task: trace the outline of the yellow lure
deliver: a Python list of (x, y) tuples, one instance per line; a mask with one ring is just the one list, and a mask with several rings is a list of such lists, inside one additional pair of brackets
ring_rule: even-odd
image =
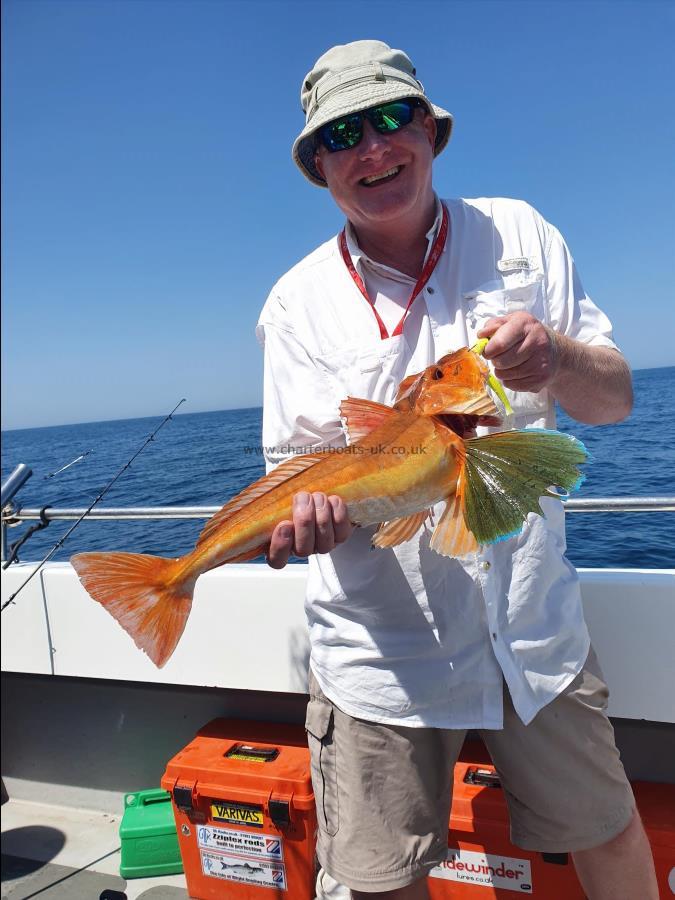
[[(507, 415), (513, 415), (513, 410), (505, 393), (502, 384), (491, 370), (488, 381), (491, 388), (492, 388), (503, 404)], [(480, 339), (470, 348), (472, 352), (482, 356), (485, 348), (490, 340), (487, 338)]]

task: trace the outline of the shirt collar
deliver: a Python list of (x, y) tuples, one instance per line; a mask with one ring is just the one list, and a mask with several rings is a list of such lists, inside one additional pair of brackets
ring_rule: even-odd
[[(347, 247), (355, 267), (363, 276), (363, 265), (388, 277), (413, 283), (415, 279), (398, 270), (371, 259), (361, 249), (358, 244), (356, 234), (349, 220), (345, 227), (345, 234), (347, 242)], [(443, 216), (443, 206), (435, 193), (435, 218), (430, 230), (426, 233), (427, 247), (424, 262), (425, 264), (441, 225)]]

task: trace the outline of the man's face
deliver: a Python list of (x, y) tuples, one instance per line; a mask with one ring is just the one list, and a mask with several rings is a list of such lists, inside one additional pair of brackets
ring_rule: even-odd
[(364, 118), (362, 140), (352, 149), (330, 152), (323, 145), (318, 148), (315, 159), (317, 168), (326, 181), (334, 200), (356, 228), (390, 224), (398, 220), (404, 225), (408, 213), (427, 206), (433, 194), (431, 180), (434, 142), (436, 134), (436, 121), (425, 110), (417, 109), (411, 123), (393, 132), (382, 135)]

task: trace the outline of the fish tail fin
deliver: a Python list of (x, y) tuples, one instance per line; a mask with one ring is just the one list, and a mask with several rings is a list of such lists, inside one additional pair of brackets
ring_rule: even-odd
[[(587, 453), (583, 444), (573, 437), (559, 432), (540, 429), (528, 429), (497, 433), (465, 441), (460, 456), (460, 472), (464, 501), (463, 513), (467, 528), (472, 532), (479, 544), (490, 544), (518, 534), (529, 513), (543, 514), (539, 501), (542, 496), (561, 497), (578, 488), (585, 477), (577, 467), (586, 461)], [(563, 494), (551, 490), (552, 486), (563, 489)]]
[(131, 637), (137, 646), (146, 653), (157, 667), (161, 668), (172, 654), (183, 632), (191, 608), (195, 579), (179, 578), (182, 560), (162, 558), (144, 554), (87, 552), (74, 555), (70, 560), (85, 590), (112, 615)]

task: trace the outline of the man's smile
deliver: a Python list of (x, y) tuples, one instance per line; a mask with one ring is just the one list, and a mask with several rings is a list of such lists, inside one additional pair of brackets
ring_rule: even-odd
[(369, 187), (373, 185), (393, 180), (400, 172), (404, 166), (395, 166), (380, 173), (368, 176), (361, 179), (359, 183), (364, 186)]

